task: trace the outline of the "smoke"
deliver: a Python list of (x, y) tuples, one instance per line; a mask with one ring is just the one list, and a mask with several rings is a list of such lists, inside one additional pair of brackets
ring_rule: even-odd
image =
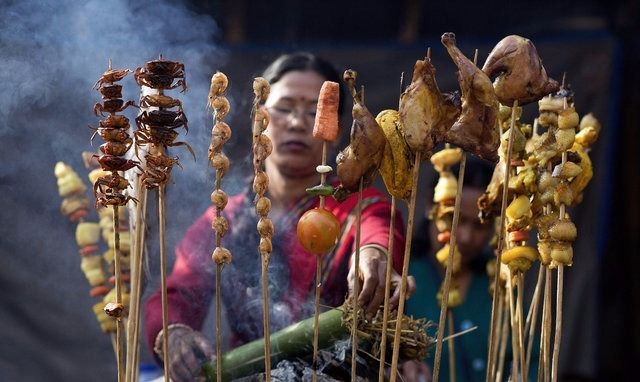
[[(207, 164), (206, 154), (210, 138), (211, 116), (205, 109), (211, 74), (225, 62), (227, 54), (216, 46), (217, 26), (212, 17), (195, 13), (176, 1), (74, 0), (2, 1), (0, 9), (0, 185), (2, 220), (0, 227), (0, 286), (0, 297), (5, 313), (0, 316), (0, 323), (15, 329), (0, 346), (0, 352), (14, 370), (7, 369), (0, 373), (0, 380), (99, 380), (98, 374), (111, 381), (113, 366), (108, 341), (99, 330), (90, 307), (96, 301), (88, 296), (89, 287), (79, 267), (80, 262), (74, 238), (75, 225), (68, 222), (59, 212), (60, 199), (52, 169), (57, 161), (67, 162), (86, 180), (80, 154), (86, 150), (96, 150), (101, 140), (96, 137), (93, 148), (89, 140), (92, 133), (87, 124), (96, 125), (98, 120), (91, 111), (101, 95), (91, 88), (112, 59), (113, 67), (134, 69), (162, 54), (165, 59), (184, 62), (189, 90), (183, 95), (176, 90), (166, 93), (182, 100), (190, 129), (188, 134), (181, 130), (178, 140), (189, 142), (196, 154), (196, 162), (183, 147), (170, 148), (169, 155), (179, 156), (182, 166), (173, 168), (173, 179), (168, 191), (167, 248), (169, 254), (188, 226), (210, 203), (208, 196), (213, 183), (212, 171)], [(130, 74), (122, 82), (124, 99), (138, 100), (140, 90)], [(60, 358), (46, 356), (61, 351), (57, 344), (74, 344), (64, 347)], [(133, 121), (137, 110), (130, 108), (123, 113)], [(230, 177), (222, 183), (231, 188), (234, 180)], [(39, 360), (38, 367), (33, 367), (34, 354)], [(57, 309), (42, 310), (44, 303)], [(157, 241), (157, 230), (148, 237)], [(73, 361), (82, 360), (80, 366)]]

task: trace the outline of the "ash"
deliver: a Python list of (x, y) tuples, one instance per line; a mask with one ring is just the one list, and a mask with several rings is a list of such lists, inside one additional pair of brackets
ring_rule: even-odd
[[(318, 359), (318, 367), (317, 380), (320, 382), (351, 381), (351, 344), (350, 340), (343, 340), (335, 343), (330, 349), (319, 350)], [(288, 382), (311, 381), (313, 372), (312, 365), (312, 355), (307, 356), (309, 357), (281, 361), (271, 371), (271, 380), (279, 382)], [(362, 381), (377, 380), (378, 362), (370, 356), (360, 352), (356, 358), (356, 363), (357, 381)], [(264, 372), (251, 376), (234, 380), (237, 382), (253, 382), (264, 381)]]

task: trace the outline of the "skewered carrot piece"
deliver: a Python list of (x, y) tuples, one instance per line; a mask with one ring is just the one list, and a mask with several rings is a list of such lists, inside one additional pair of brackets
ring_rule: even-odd
[(338, 116), (339, 94), (339, 84), (331, 81), (325, 81), (321, 88), (319, 96), (313, 134), (315, 138), (327, 141), (335, 141), (338, 136)]

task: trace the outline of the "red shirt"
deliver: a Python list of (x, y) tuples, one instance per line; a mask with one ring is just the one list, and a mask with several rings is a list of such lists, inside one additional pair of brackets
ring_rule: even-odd
[[(210, 226), (216, 211), (211, 206), (189, 229), (176, 249), (176, 259), (173, 271), (167, 281), (169, 323), (182, 323), (197, 330), (201, 328), (215, 290), (215, 267), (210, 257), (215, 247), (215, 233)], [(297, 221), (304, 212), (318, 206), (318, 197), (304, 199), (291, 208), (292, 213), (284, 227), (290, 231), (280, 245), (281, 253), (272, 252), (271, 259), (272, 265), (275, 256), (285, 256), (288, 269), (288, 288), (281, 298), (292, 313), (287, 324), (304, 319), (301, 307), (308, 298), (313, 298), (316, 267), (316, 257), (305, 250), (298, 241), (295, 234)], [(324, 303), (335, 306), (340, 305), (348, 292), (347, 279), (350, 255), (355, 251), (356, 207), (358, 196), (356, 192), (341, 203), (329, 197), (325, 198), (325, 208), (334, 214), (340, 223), (343, 233), (333, 253), (324, 256), (322, 298)], [(373, 188), (363, 190), (363, 207), (361, 221), (361, 246), (374, 243), (387, 249), (389, 233), (390, 204), (384, 194)], [(146, 302), (144, 322), (147, 342), (152, 349), (155, 338), (162, 328), (161, 299), (159, 290)], [(394, 233), (393, 265), (397, 272), (401, 271), (404, 246), (403, 221), (397, 212)], [(230, 198), (224, 212), (229, 222), (230, 230), (222, 240), (223, 247), (233, 236), (234, 219), (239, 209), (247, 206), (245, 193)], [(253, 253), (232, 253), (235, 262), (238, 256), (253, 256), (256, 260), (256, 272), (260, 272), (258, 247)], [(233, 333), (233, 345), (237, 346), (254, 338), (243, 338), (242, 333)], [(230, 304), (236, 306), (236, 300), (224, 306), (229, 315)], [(221, 283), (225, 281), (225, 269), (223, 267)], [(226, 295), (224, 282), (221, 296)], [(257, 322), (256, 326), (262, 328), (262, 322)], [(238, 288), (231, 284), (226, 288)], [(246, 319), (235, 317), (234, 321)], [(261, 298), (261, 290), (257, 293)]]

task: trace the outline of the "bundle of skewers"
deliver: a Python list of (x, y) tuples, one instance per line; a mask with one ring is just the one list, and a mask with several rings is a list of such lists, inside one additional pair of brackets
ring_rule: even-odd
[[(298, 237), (307, 251), (317, 256), (315, 317), (298, 324), (302, 341), (290, 349), (284, 345), (293, 329), (271, 334), (269, 329), (268, 266), (272, 250), (273, 224), (269, 218), (268, 180), (263, 163), (273, 149), (265, 132), (270, 116), (262, 106), (270, 90), (266, 80), (255, 78), (252, 120), (255, 206), (258, 217), (264, 309), (264, 339), (222, 355), (220, 271), (233, 257), (221, 242), (230, 225), (222, 214), (228, 199), (220, 184), (230, 165), (221, 148), (231, 137), (231, 129), (223, 120), (231, 108), (225, 94), (229, 79), (220, 72), (213, 75), (208, 103), (214, 114), (209, 159), (216, 172), (215, 188), (210, 198), (217, 212), (212, 225), (217, 240), (212, 259), (216, 265), (216, 366), (204, 369), (210, 379), (220, 380), (264, 369), (268, 381), (273, 361), (313, 349), (314, 380), (318, 349), (350, 331), (352, 351), (352, 380), (356, 379), (355, 360), (359, 342), (370, 341), (380, 362), (379, 380), (384, 380), (386, 341), (392, 339), (390, 380), (395, 382), (400, 356), (422, 359), (433, 342), (424, 334), (425, 324), (408, 319), (404, 313), (420, 164), (429, 159), (440, 176), (434, 195), (435, 206), (431, 213), (439, 232), (437, 258), (447, 272), (438, 295), (442, 308), (437, 332), (433, 380), (438, 381), (445, 317), (452, 321), (451, 309), (463, 302), (455, 284), (461, 256), (455, 245), (466, 153), (497, 163), (492, 181), (478, 203), (484, 220), (496, 217), (496, 258), (487, 381), (501, 380), (507, 334), (511, 331), (513, 362), (511, 379), (527, 381), (538, 312), (542, 311), (539, 373), (543, 380), (556, 380), (562, 323), (563, 271), (573, 260), (572, 244), (578, 232), (566, 209), (577, 204), (593, 173), (587, 150), (596, 140), (601, 125), (590, 114), (579, 120), (570, 89), (548, 77), (532, 42), (519, 36), (506, 36), (490, 53), (482, 69), (476, 67), (477, 55), (472, 61), (458, 49), (454, 33), (445, 33), (441, 40), (458, 69), (459, 92), (440, 92), (428, 49), (425, 59), (416, 62), (410, 84), (405, 88), (402, 80), (398, 110), (382, 110), (375, 119), (365, 105), (364, 88), (356, 88), (357, 72), (348, 69), (343, 76), (353, 99), (352, 124), (349, 144), (338, 155), (336, 172), (341, 184), (335, 189), (327, 183), (326, 143), (337, 138), (337, 84), (325, 83), (320, 94), (314, 137), (325, 141), (321, 163), (316, 167), (322, 182), (307, 192), (320, 197), (320, 207), (303, 215), (298, 226)], [(179, 128), (188, 129), (181, 102), (163, 93), (166, 89), (187, 88), (183, 64), (159, 58), (135, 70), (135, 80), (143, 89), (134, 137), (137, 161), (123, 157), (134, 144), (128, 133), (129, 119), (117, 114), (134, 102), (123, 102), (119, 83), (131, 71), (109, 67), (96, 84), (104, 100), (93, 108), (96, 115), (108, 113), (95, 130), (105, 141), (96, 160), (102, 168), (91, 173), (101, 223), (84, 222), (88, 207), (86, 188), (68, 166), (56, 166), (63, 203), (62, 212), (78, 225), (76, 236), (82, 257), (82, 266), (95, 296), (109, 293), (102, 257), (96, 255), (100, 232), (109, 245), (107, 260), (113, 259), (114, 289), (100, 319), (105, 331), (115, 325), (119, 380), (123, 379), (122, 341), (126, 294), (123, 284), (128, 266), (129, 239), (122, 227), (127, 219), (120, 208), (132, 200), (138, 201), (131, 254), (132, 304), (127, 380), (135, 380), (138, 321), (147, 191), (158, 188), (162, 290), (163, 334), (169, 332), (166, 291), (165, 216), (165, 188), (178, 158), (167, 155), (167, 148), (184, 145), (193, 155), (190, 145), (177, 140)], [(396, 198), (408, 203), (407, 233), (397, 311), (389, 312), (391, 258), (387, 262), (385, 297), (381, 312), (369, 321), (363, 319), (355, 297), (338, 312), (319, 313), (321, 258), (332, 247), (310, 235), (319, 219), (331, 219), (324, 209), (324, 198), (332, 196), (339, 201), (358, 192), (354, 267), (359, 263), (362, 192), (380, 173), (392, 200), (388, 254), (392, 254)], [(541, 264), (535, 295), (525, 316), (523, 293), (525, 273), (540, 258)], [(540, 115), (532, 125), (520, 122), (523, 106), (539, 100)], [(136, 200), (126, 192), (131, 183), (121, 173), (136, 168), (142, 171), (136, 187)], [(556, 329), (552, 330), (553, 318), (551, 271), (557, 268)], [(164, 341), (159, 352), (164, 359), (166, 380), (169, 374), (168, 341)], [(332, 234), (334, 245), (341, 227), (332, 222)], [(354, 297), (359, 294), (359, 277), (354, 277)], [(460, 169), (457, 179), (449, 168), (459, 163)], [(534, 245), (530, 231), (536, 227), (538, 243)], [(434, 148), (445, 143), (445, 149), (434, 154)], [(271, 354), (274, 347), (284, 351)], [(540, 135), (537, 129), (549, 129)]]
[[(188, 132), (188, 121), (179, 100), (164, 94), (165, 90), (170, 90), (180, 87), (182, 93), (187, 90), (184, 67), (181, 62), (165, 60), (161, 55), (157, 60), (149, 61), (135, 70), (134, 77), (136, 82), (142, 89), (141, 104), (143, 108), (136, 119), (137, 130), (134, 132), (137, 157), (142, 152), (146, 152), (138, 188), (145, 203), (147, 199), (147, 190), (157, 189), (161, 289), (163, 329), (161, 333), (165, 338), (155, 350), (163, 359), (165, 380), (169, 380), (170, 370), (168, 339), (169, 327), (167, 285), (166, 220), (166, 188), (170, 180), (171, 171), (174, 165), (179, 165), (179, 159), (166, 154), (170, 147), (184, 146), (195, 157), (193, 150), (188, 143), (176, 140), (178, 136), (178, 129), (183, 128)], [(139, 240), (136, 244), (136, 282), (140, 282), (140, 267), (144, 244)], [(137, 211), (136, 221), (138, 225), (136, 230), (145, 228), (141, 223), (145, 220), (144, 207)], [(133, 356), (129, 373), (135, 373), (137, 357)], [(136, 292), (137, 313), (139, 316), (140, 293)], [(133, 346), (138, 346), (137, 336), (131, 339)], [(137, 233), (136, 238), (143, 238), (142, 233)], [(140, 317), (134, 317), (137, 326)], [(134, 328), (136, 334), (140, 329)]]

